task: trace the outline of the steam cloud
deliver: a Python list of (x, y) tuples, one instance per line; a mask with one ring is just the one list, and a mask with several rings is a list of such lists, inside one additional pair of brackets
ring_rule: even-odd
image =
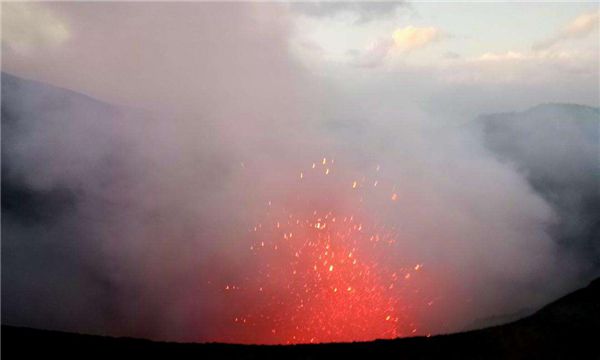
[(229, 319), (223, 319), (225, 296), (218, 285), (238, 281), (258, 265), (248, 251), (247, 232), (261, 218), (266, 201), (283, 202), (300, 170), (326, 155), (340, 162), (338, 170), (352, 179), (380, 164), (383, 180), (397, 185), (400, 204), (391, 208), (389, 200), (365, 199), (372, 218), (401, 229), (397, 260), (423, 263), (433, 280), (423, 285), (423, 292), (437, 298), (439, 306), (415, 315), (426, 330), (433, 333), (462, 330), (479, 318), (537, 307), (582, 282), (580, 260), (571, 252), (564, 254), (548, 229), (559, 222), (559, 214), (531, 185), (515, 165), (498, 160), (485, 148), (478, 128), (449, 126), (420, 111), (411, 99), (383, 98), (378, 93), (342, 91), (326, 84), (288, 56), (286, 39), (289, 32), (286, 8), (265, 4), (58, 4), (47, 5), (66, 20), (72, 33), (64, 47), (23, 54), (3, 46), (3, 62), (9, 71), (87, 93), (114, 106), (71, 92), (2, 75), (2, 182), (3, 209), (2, 232), (3, 288), (2, 311), (3, 323), (64, 330), (185, 341), (226, 340), (232, 333)]

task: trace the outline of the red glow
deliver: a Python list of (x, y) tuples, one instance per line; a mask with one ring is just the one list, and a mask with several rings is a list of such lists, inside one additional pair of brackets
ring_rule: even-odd
[[(389, 202), (398, 203), (398, 196), (391, 188), (387, 189), (376, 179), (368, 181), (350, 180), (346, 182), (348, 191), (338, 189), (345, 180), (329, 174), (334, 172), (332, 159), (323, 158), (295, 176), (297, 188), (292, 187), (290, 199), (284, 204), (268, 201), (264, 218), (250, 230), (251, 240), (248, 247), (258, 263), (258, 271), (247, 276), (243, 284), (224, 284), (222, 289), (227, 293), (226, 301), (233, 303), (230, 321), (239, 327), (227, 341), (246, 343), (301, 343), (358, 341), (414, 335), (418, 330), (412, 315), (412, 308), (418, 289), (415, 284), (423, 270), (423, 263), (398, 263), (397, 258), (399, 231), (381, 226), (362, 207), (363, 197), (376, 190)], [(324, 188), (332, 187), (331, 193), (344, 197), (343, 206), (335, 206), (337, 210), (323, 209), (327, 204), (339, 204), (320, 187), (316, 190), (305, 182), (325, 176), (332, 180)]]

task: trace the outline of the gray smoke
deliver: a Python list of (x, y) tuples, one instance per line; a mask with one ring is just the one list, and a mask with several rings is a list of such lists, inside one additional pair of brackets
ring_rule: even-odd
[[(286, 8), (270, 4), (48, 4), (69, 23), (74, 35), (62, 48), (41, 49), (34, 57), (3, 44), (3, 63), (9, 72), (78, 91), (70, 91), (2, 73), (2, 323), (73, 331), (187, 341), (207, 341), (232, 335), (227, 320), (223, 320), (223, 294), (212, 285), (240, 279), (255, 269), (245, 238), (268, 201), (282, 201), (300, 169), (327, 155), (345, 165), (338, 170), (352, 177), (381, 165), (381, 181), (396, 184), (402, 205), (395, 208), (377, 198), (365, 201), (377, 220), (402, 229), (397, 260), (423, 263), (435, 280), (422, 291), (436, 298), (440, 306), (418, 316), (424, 328), (434, 333), (461, 330), (478, 318), (535, 308), (575, 288), (597, 273), (597, 225), (590, 214), (597, 214), (597, 175), (587, 176), (588, 170), (597, 169), (597, 109), (586, 109), (584, 125), (564, 125), (569, 137), (558, 159), (553, 135), (545, 137), (547, 125), (505, 125), (487, 119), (487, 133), (478, 124), (459, 126), (423, 110), (416, 99), (382, 91), (362, 91), (359, 83), (342, 91), (289, 58), (286, 41), (289, 30)], [(563, 108), (548, 107), (540, 117), (564, 119)], [(583, 204), (591, 193), (595, 197), (592, 205)], [(555, 168), (574, 166), (567, 174)], [(530, 150), (525, 145), (533, 141), (538, 145)]]

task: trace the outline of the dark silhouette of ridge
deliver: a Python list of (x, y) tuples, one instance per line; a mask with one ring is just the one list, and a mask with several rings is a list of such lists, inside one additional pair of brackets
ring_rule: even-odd
[(139, 339), (105, 337), (8, 326), (2, 325), (2, 355), (4, 359), (31, 359), (47, 358), (51, 359), (128, 358), (143, 358), (244, 359), (329, 359), (368, 358), (420, 359), (439, 358), (462, 359), (600, 359), (600, 277), (585, 288), (576, 291), (544, 307), (529, 317), (504, 325), (456, 334), (386, 340), (377, 340), (370, 342), (276, 346), (262, 345), (245, 345), (210, 343), (203, 344), (156, 342)]

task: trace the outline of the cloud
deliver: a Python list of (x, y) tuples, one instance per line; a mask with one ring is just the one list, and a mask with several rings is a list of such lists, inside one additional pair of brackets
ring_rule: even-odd
[(451, 51), (447, 51), (443, 56), (444, 59), (457, 59), (461, 58), (461, 55), (459, 53)]
[(427, 46), (441, 39), (442, 33), (437, 27), (424, 27), (406, 26), (408, 27), (399, 28), (394, 31), (390, 37), (382, 38), (370, 44), (365, 51), (357, 56), (354, 61), (355, 65), (361, 67), (378, 67), (393, 53), (405, 55), (411, 52)]
[(395, 30), (392, 36), (395, 48), (403, 52), (407, 52), (424, 47), (440, 39), (441, 33), (439, 29), (434, 27), (419, 27), (409, 26)]
[(11, 2), (2, 5), (2, 17), (3, 21), (2, 28), (2, 43), (7, 46), (13, 51), (21, 53), (28, 53), (34, 48), (53, 46), (59, 45), (69, 39), (71, 35), (67, 24), (54, 14), (53, 12), (37, 3), (29, 2), (27, 3)]
[(491, 52), (487, 52), (477, 57), (471, 59), (471, 61), (491, 62), (495, 61), (499, 62), (504, 61), (516, 61), (539, 60), (567, 60), (574, 59), (581, 55), (580, 53), (572, 51), (551, 51), (529, 52), (509, 51), (497, 53)]
[(577, 17), (565, 30), (565, 32), (572, 36), (584, 36), (586, 35), (598, 26), (600, 16), (600, 12), (595, 11), (589, 13), (583, 14)]
[(392, 49), (394, 44), (392, 39), (384, 38), (372, 42), (364, 51), (353, 51), (348, 53), (352, 58), (352, 64), (358, 67), (370, 68), (374, 68), (382, 65), (385, 60), (388, 56)]
[(503, 53), (499, 53), (487, 52), (474, 59), (476, 61), (501, 61), (522, 60), (534, 57), (533, 56), (524, 54), (520, 52), (512, 51), (508, 51)]
[(594, 78), (598, 76), (598, 68), (597, 55), (594, 51), (556, 50), (549, 50), (539, 51), (518, 51), (512, 50), (504, 52), (487, 52), (477, 56), (463, 59), (448, 59), (440, 65), (438, 70), (442, 78), (450, 82), (468, 84), (480, 83), (497, 84), (542, 84), (570, 81), (584, 77)]
[(326, 2), (296, 2), (289, 5), (292, 11), (313, 17), (333, 17), (343, 13), (350, 13), (357, 16), (357, 22), (366, 22), (393, 15), (398, 8), (406, 6), (406, 3), (402, 1), (373, 1), (351, 2), (324, 1)]
[(600, 13), (597, 9), (580, 15), (567, 25), (558, 33), (552, 37), (534, 44), (532, 48), (535, 50), (544, 50), (564, 41), (566, 41), (578, 38), (582, 38), (588, 35), (593, 31), (597, 29), (600, 21)]

